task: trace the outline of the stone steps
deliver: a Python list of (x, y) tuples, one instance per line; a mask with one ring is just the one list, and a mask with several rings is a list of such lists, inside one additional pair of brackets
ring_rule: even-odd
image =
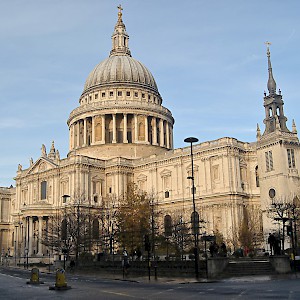
[(246, 258), (248, 259), (243, 259), (231, 260), (228, 265), (224, 271), (222, 275), (226, 277), (242, 276), (259, 275), (275, 275), (276, 273), (270, 262), (266, 259), (250, 259)]

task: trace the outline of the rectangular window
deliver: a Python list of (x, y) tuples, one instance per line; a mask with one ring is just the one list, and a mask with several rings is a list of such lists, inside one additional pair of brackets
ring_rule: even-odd
[(142, 94), (142, 98), (145, 98), (145, 94), (143, 92)]
[(43, 200), (47, 198), (47, 183), (48, 182), (44, 181), (42, 182), (41, 183), (41, 200)]
[(122, 96), (122, 91), (118, 91), (117, 95), (120, 96)]
[(102, 98), (106, 97), (105, 96), (105, 92), (102, 92)]
[(295, 160), (294, 149), (287, 149), (288, 161), (288, 167), (291, 168), (295, 168)]
[(113, 91), (110, 91), (110, 97), (113, 97)]
[(273, 170), (273, 162), (272, 151), (267, 151), (266, 153), (265, 151), (266, 166), (266, 170), (267, 172)]
[(138, 92), (134, 92), (134, 95), (137, 99), (138, 95)]
[(272, 151), (269, 151), (269, 158), (270, 170), (273, 170), (273, 162)]
[(95, 94), (95, 99), (98, 99), (98, 94)]
[(127, 91), (126, 93), (126, 97), (127, 95), (129, 98), (130, 94), (130, 91)]

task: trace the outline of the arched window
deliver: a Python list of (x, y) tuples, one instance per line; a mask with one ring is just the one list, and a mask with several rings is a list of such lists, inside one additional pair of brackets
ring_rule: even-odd
[(256, 187), (259, 187), (259, 179), (258, 166), (256, 166), (255, 169), (256, 185)]
[(170, 237), (172, 234), (172, 219), (170, 215), (166, 215), (164, 218), (164, 231), (165, 237)]
[(92, 233), (93, 239), (98, 240), (99, 238), (99, 223), (98, 219), (94, 219), (93, 222), (92, 229)]
[(272, 115), (272, 108), (270, 106), (269, 111), (269, 117), (273, 116)]
[(195, 234), (199, 234), (199, 216), (198, 211), (197, 213), (196, 211), (191, 214), (191, 219), (192, 233)]
[(276, 111), (277, 116), (280, 116), (280, 108), (278, 107), (277, 106)]

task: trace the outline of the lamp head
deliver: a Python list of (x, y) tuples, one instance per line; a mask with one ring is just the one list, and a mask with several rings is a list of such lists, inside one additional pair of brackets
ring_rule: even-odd
[(184, 141), (184, 142), (189, 143), (195, 143), (199, 141), (197, 138), (193, 137), (187, 137), (189, 138), (185, 138)]

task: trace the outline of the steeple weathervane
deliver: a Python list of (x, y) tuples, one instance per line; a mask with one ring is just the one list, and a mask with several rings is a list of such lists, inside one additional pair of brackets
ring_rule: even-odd
[(266, 41), (265, 44), (267, 45), (267, 49), (268, 65), (268, 70), (269, 76), (267, 85), (268, 89), (270, 95), (275, 95), (276, 93), (276, 83), (273, 77), (272, 70), (271, 62), (270, 57), (270, 52), (269, 47), (271, 44), (270, 42)]

